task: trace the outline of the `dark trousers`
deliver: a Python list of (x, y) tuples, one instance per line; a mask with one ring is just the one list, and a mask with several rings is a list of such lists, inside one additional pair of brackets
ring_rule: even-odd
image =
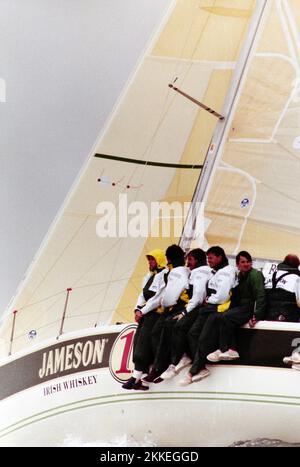
[(133, 361), (135, 365), (135, 370), (140, 371), (144, 373), (148, 373), (149, 367), (154, 361), (154, 356), (151, 339), (151, 333), (153, 328), (159, 319), (160, 315), (154, 311), (150, 311), (150, 312), (143, 316), (139, 323), (138, 327), (135, 334), (133, 346)]
[(183, 316), (180, 320), (176, 321), (173, 330), (171, 348), (171, 364), (177, 365), (185, 352), (192, 359), (192, 354), (189, 346), (188, 339), (188, 333), (198, 316), (200, 307), (196, 307), (187, 314)]
[(171, 311), (165, 311), (160, 317), (153, 328), (151, 333), (152, 347), (155, 355), (154, 360), (154, 368), (160, 373), (164, 372), (168, 367), (171, 361), (171, 347), (173, 330), (177, 321), (173, 319), (180, 312), (175, 309)]
[(200, 308), (198, 316), (188, 334), (188, 340), (193, 359), (193, 364), (190, 370), (190, 374), (194, 375), (204, 368), (206, 363), (206, 356), (217, 348), (219, 340), (219, 321), (221, 313), (217, 313), (217, 305), (210, 305), (210, 304)]
[(249, 308), (245, 306), (241, 306), (239, 307), (235, 307), (221, 314), (219, 322), (220, 328), (219, 349), (224, 352), (231, 348), (232, 349), (237, 349), (237, 329), (248, 322), (253, 314), (254, 313), (249, 312)]
[(266, 320), (275, 321), (297, 322), (299, 322), (300, 320), (300, 309), (296, 304), (293, 306), (286, 305), (288, 306), (277, 309), (279, 308), (273, 308), (269, 306), (267, 309), (267, 313)]

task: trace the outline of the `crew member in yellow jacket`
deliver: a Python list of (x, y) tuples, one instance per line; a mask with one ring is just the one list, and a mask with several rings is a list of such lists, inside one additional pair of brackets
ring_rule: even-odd
[(165, 287), (164, 275), (169, 271), (166, 268), (166, 260), (163, 250), (156, 249), (149, 252), (146, 256), (149, 266), (149, 271), (143, 279), (142, 290), (139, 296), (134, 310), (135, 316), (135, 321), (139, 324), (134, 337), (133, 352), (133, 361), (135, 366), (132, 377), (121, 386), (125, 389), (147, 390), (148, 386), (143, 384), (141, 380), (143, 375), (148, 374), (150, 366), (153, 362), (154, 357), (151, 342), (151, 332), (153, 327), (160, 316), (156, 311), (160, 303), (157, 297), (160, 293), (161, 289)]

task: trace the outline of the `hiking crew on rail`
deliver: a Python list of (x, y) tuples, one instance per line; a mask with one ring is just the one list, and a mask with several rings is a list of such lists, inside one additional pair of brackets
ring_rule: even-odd
[[(246, 251), (241, 251), (236, 257), (237, 272), (229, 263), (224, 250), (219, 246), (210, 247), (206, 253), (199, 248), (190, 251), (186, 256), (187, 266), (183, 250), (177, 245), (172, 245), (166, 249), (166, 258), (162, 250), (153, 250), (146, 255), (149, 265), (149, 271), (143, 281), (143, 286), (134, 311), (138, 326), (134, 340), (133, 353), (134, 370), (131, 378), (121, 386), (125, 389), (147, 390), (152, 382), (156, 383), (173, 378), (185, 367), (190, 366), (189, 370), (178, 384), (185, 386), (209, 376), (210, 372), (206, 365), (207, 361), (214, 362), (225, 360), (235, 360), (239, 358), (238, 346), (236, 336), (239, 327), (247, 323), (252, 328), (260, 320), (300, 322), (300, 286), (299, 257), (293, 254), (287, 255), (277, 269), (261, 272), (253, 268), (251, 255)], [(292, 355), (284, 358), (284, 363), (291, 364), (294, 369), (300, 370), (300, 354), (295, 351)]]

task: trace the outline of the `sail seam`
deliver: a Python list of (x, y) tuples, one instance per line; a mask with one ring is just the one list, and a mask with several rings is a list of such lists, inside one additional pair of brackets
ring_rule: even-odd
[(149, 58), (156, 60), (164, 61), (177, 62), (184, 63), (193, 64), (197, 65), (198, 64), (208, 65), (212, 67), (212, 69), (234, 69), (236, 66), (236, 61), (222, 61), (206, 60), (187, 58), (162, 56), (150, 55)]

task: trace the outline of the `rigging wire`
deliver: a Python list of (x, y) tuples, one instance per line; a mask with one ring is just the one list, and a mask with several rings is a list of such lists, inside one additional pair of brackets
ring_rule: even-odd
[(58, 292), (47, 297), (32, 303), (28, 304), (25, 305), (18, 308), (18, 312), (20, 312), (27, 308), (32, 307), (38, 304), (40, 304), (46, 301), (50, 300), (50, 299), (62, 294), (65, 293), (65, 289)]
[(86, 216), (85, 218), (79, 226), (71, 237), (71, 238), (68, 242), (64, 247), (59, 255), (55, 260), (39, 282), (31, 293), (30, 297), (28, 298), (27, 302), (33, 297), (36, 291), (41, 285), (45, 280), (46, 278), (53, 269), (55, 265), (56, 265), (78, 234), (88, 219), (89, 216)]

